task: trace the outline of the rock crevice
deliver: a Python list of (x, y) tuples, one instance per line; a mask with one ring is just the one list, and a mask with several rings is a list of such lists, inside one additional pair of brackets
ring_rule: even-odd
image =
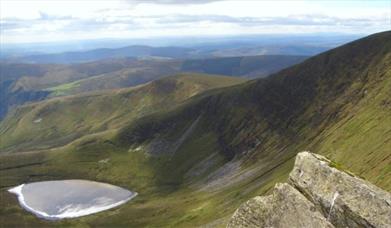
[(391, 194), (347, 172), (336, 169), (331, 161), (324, 157), (319, 155), (307, 152), (302, 152), (297, 155), (295, 165), (289, 176), (288, 183), (280, 184), (276, 185), (271, 195), (253, 198), (239, 207), (230, 220), (227, 227), (339, 227), (391, 227)]

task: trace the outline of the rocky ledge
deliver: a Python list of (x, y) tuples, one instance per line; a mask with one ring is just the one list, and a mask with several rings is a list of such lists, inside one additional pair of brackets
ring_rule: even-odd
[(347, 172), (342, 171), (335, 168), (335, 164), (323, 156), (307, 152), (302, 152), (297, 155), (294, 168), (290, 174), (288, 183), (280, 184), (276, 185), (271, 195), (253, 198), (239, 207), (230, 220), (227, 227), (279, 227), (283, 228), (290, 227), (391, 227), (391, 194)]

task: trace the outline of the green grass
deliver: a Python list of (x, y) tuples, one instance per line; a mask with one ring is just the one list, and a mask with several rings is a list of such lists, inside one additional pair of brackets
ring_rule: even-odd
[(62, 84), (54, 87), (51, 87), (44, 90), (52, 92), (51, 95), (52, 96), (59, 96), (70, 95), (73, 89), (74, 89), (80, 86), (80, 82), (78, 81), (74, 81), (74, 82)]

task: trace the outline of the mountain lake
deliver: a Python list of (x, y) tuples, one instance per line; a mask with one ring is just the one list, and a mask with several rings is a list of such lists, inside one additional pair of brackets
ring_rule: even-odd
[(109, 184), (84, 180), (58, 180), (56, 181), (47, 181), (24, 184), (18, 186), (10, 189), (8, 191), (17, 195), (20, 204), (23, 208), (41, 218), (49, 220), (55, 220), (67, 218), (73, 218), (87, 215), (99, 212), (113, 208), (125, 203), (137, 196), (137, 193), (120, 187)]

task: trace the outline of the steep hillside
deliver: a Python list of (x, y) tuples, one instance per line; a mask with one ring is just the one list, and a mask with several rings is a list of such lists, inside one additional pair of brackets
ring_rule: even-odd
[(27, 76), (35, 79), (47, 73), (47, 72), (57, 70), (59, 66), (55, 65), (42, 64), (40, 65), (23, 64), (11, 63), (6, 63), (0, 62), (0, 121), (4, 115), (5, 116), (8, 111), (8, 109), (16, 105), (22, 104), (28, 101), (35, 100), (39, 100), (44, 98), (50, 93), (43, 91), (25, 91), (21, 88), (14, 87), (17, 81), (24, 76)]
[[(168, 226), (191, 227), (203, 225), (216, 226), (225, 224), (239, 205), (254, 196), (270, 192), (276, 182), (284, 182), (293, 166), (293, 159), (299, 151), (307, 150), (319, 152), (337, 162), (333, 164), (340, 169), (347, 169), (386, 190), (391, 190), (390, 154), (391, 132), (391, 31), (370, 36), (316, 56), (265, 79), (254, 80), (226, 88), (210, 90), (189, 99), (178, 106), (172, 106), (139, 116), (136, 120), (122, 125), (115, 131), (108, 131), (98, 134), (87, 134), (62, 147), (21, 153), (12, 153), (0, 156), (0, 174), (2, 188), (18, 185), (25, 182), (40, 180), (78, 178), (108, 182), (134, 190), (140, 193), (135, 200), (117, 209), (84, 218), (59, 222), (54, 225), (105, 226)], [(16, 199), (3, 191), (0, 214), (7, 226), (24, 224), (35, 225), (53, 225), (34, 217), (16, 206)], [(8, 145), (15, 148), (15, 144), (20, 144), (19, 152), (33, 145), (13, 142)], [(29, 138), (33, 134), (41, 135), (36, 131), (30, 131)], [(84, 110), (88, 110), (88, 105), (83, 104)], [(29, 117), (28, 121), (35, 121), (34, 117)]]
[[(327, 155), (351, 170), (386, 188), (390, 188), (388, 164), (391, 158), (389, 151), (391, 147), (390, 134), (391, 129), (389, 110), (391, 85), (390, 70), (391, 44), (389, 31), (362, 39), (315, 57), (266, 79), (254, 81), (225, 90), (218, 93), (193, 100), (190, 104), (167, 114), (164, 118), (160, 115), (151, 116), (124, 130), (119, 136), (120, 141), (127, 144), (147, 144), (159, 140), (170, 144), (170, 137), (185, 129), (174, 128), (168, 123), (173, 123), (177, 126), (185, 126), (195, 120), (199, 123), (204, 122), (208, 127), (202, 131), (215, 134), (220, 153), (228, 159), (242, 159), (248, 166), (266, 158), (268, 162), (275, 160), (275, 162), (290, 159), (298, 151), (305, 149), (315, 150)], [(157, 132), (164, 132), (163, 136), (156, 137)]]
[(51, 147), (65, 144), (83, 135), (99, 132), (110, 129), (116, 129), (134, 120), (141, 116), (151, 113), (168, 109), (179, 104), (192, 96), (209, 89), (228, 86), (245, 81), (242, 79), (210, 75), (192, 74), (181, 74), (179, 75), (165, 78), (132, 88), (128, 88), (119, 90), (111, 90), (75, 96), (56, 98), (41, 102), (29, 104), (16, 109), (7, 116), (0, 124), (0, 129), (1, 141), (0, 150), (15, 150), (19, 148), (26, 150)]

